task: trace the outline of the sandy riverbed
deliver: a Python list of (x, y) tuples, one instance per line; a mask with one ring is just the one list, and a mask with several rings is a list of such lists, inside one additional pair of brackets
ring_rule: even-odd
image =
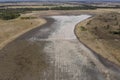
[[(52, 16), (56, 21), (55, 26), (56, 24), (57, 29), (50, 35), (49, 36), (47, 40), (49, 40), (51, 41), (47, 44), (46, 45), (44, 51), (52, 58), (51, 61), (52, 62), (54, 62), (55, 71), (54, 73), (55, 75), (54, 80), (68, 79), (71, 80), (104, 80), (108, 79), (112, 80), (114, 78), (116, 80), (120, 77), (119, 76), (118, 73), (108, 68), (107, 67), (109, 66), (104, 66), (92, 52), (78, 41), (74, 33), (74, 29), (76, 24), (79, 22), (84, 20), (92, 16), (88, 15), (81, 15), (79, 16)], [(49, 75), (49, 73), (45, 73), (45, 75)], [(87, 76), (82, 76), (85, 75)], [(48, 79), (47, 76), (46, 78)]]

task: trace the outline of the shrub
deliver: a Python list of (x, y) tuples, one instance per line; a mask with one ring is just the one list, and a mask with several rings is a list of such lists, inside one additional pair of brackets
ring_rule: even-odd
[(111, 28), (110, 27), (109, 23), (107, 26), (107, 29)]
[(110, 25), (109, 24), (106, 26), (103, 27), (108, 30), (109, 28), (110, 30)]
[(81, 27), (81, 31), (86, 31), (87, 29), (85, 27), (81, 26), (80, 29)]
[(95, 30), (99, 29), (96, 27), (98, 26), (94, 27), (94, 31)]
[(92, 22), (90, 21), (86, 23), (88, 24), (86, 25), (88, 25)]

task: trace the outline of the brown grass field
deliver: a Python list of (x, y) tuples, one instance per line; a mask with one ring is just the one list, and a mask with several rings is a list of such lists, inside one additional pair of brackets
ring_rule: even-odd
[[(4, 47), (6, 44), (13, 40), (17, 37), (32, 29), (41, 25), (45, 23), (46, 21), (44, 19), (40, 18), (35, 17), (37, 18), (35, 19), (23, 19), (19, 18), (11, 20), (0, 20), (0, 48)], [(23, 15), (20, 17), (26, 17), (29, 15)]]
[(75, 31), (76, 29), (76, 33), (80, 41), (81, 41), (85, 44), (90, 48), (105, 58), (119, 65), (120, 65), (120, 34), (114, 34), (111, 32), (119, 32), (120, 30), (120, 13), (115, 11), (116, 12), (112, 12), (96, 15), (93, 17), (84, 21), (77, 25)]

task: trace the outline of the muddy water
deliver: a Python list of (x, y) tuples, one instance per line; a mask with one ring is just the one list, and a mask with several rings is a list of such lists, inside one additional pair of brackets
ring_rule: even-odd
[(77, 23), (81, 21), (90, 17), (89, 15), (81, 15), (79, 16), (52, 16), (47, 18), (48, 22), (48, 23), (29, 32), (21, 36), (17, 39), (9, 44), (4, 48), (0, 52), (0, 80), (120, 80), (120, 71), (118, 70), (111, 69), (103, 65), (91, 51), (79, 42), (74, 34), (74, 28)]

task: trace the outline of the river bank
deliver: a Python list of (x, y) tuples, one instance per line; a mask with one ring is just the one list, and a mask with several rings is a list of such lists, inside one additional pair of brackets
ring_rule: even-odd
[(5, 21), (7, 20), (0, 20), (0, 29), (1, 27), (0, 32), (0, 49), (1, 49), (10, 42), (12, 41), (21, 35), (33, 29), (46, 23), (45, 19), (41, 18), (33, 19), (28, 19), (24, 20), (19, 18), (17, 19), (11, 20)]
[[(93, 17), (82, 22), (77, 25), (76, 24), (75, 32), (79, 40), (81, 41), (90, 48), (97, 53), (102, 56), (106, 59), (120, 66), (120, 54), (119, 56), (120, 50), (120, 45), (119, 41), (120, 37), (119, 34), (114, 34), (110, 33), (110, 32), (119, 30), (119, 16), (118, 18), (119, 14), (117, 13), (108, 13), (106, 14), (100, 14)], [(114, 19), (117, 15), (117, 19), (115, 21)], [(111, 23), (110, 20), (113, 20)], [(112, 15), (113, 17), (111, 17)]]

